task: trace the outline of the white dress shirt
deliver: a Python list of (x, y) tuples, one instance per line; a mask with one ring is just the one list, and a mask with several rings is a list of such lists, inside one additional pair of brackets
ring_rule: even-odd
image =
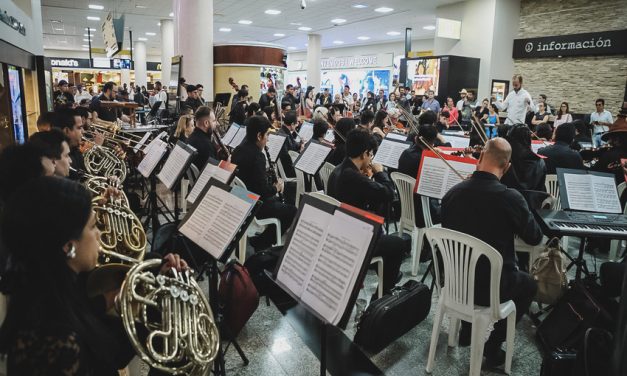
[(516, 92), (515, 90), (510, 91), (505, 100), (506, 101), (499, 101), (495, 102), (496, 106), (502, 111), (507, 111), (507, 119), (505, 120), (505, 124), (515, 124), (519, 123), (524, 124), (526, 115), (528, 108), (533, 108), (535, 107), (531, 96), (523, 87)]

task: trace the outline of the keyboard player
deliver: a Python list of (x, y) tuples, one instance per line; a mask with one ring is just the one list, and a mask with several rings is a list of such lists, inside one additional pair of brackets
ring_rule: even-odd
[[(510, 167), (511, 146), (504, 138), (495, 138), (487, 142), (478, 162), (477, 169), (470, 178), (454, 186), (442, 199), (442, 226), (474, 236), (493, 246), (503, 257), (500, 294), (501, 301), (514, 300), (517, 312), (517, 321), (527, 312), (537, 289), (536, 283), (527, 273), (520, 271), (517, 265), (514, 247), (514, 236), (517, 235), (528, 244), (536, 245), (541, 242), (543, 235), (540, 228), (521, 193), (502, 184), (500, 180)], [(486, 366), (493, 367), (501, 365), (504, 361), (504, 353), (500, 346), (505, 338), (506, 322), (502, 320), (495, 324), (494, 329), (485, 345)], [(489, 265), (486, 260), (479, 259), (475, 284), (475, 303), (481, 305), (489, 305)], [(470, 345), (470, 324), (463, 322), (460, 337), (460, 345)]]

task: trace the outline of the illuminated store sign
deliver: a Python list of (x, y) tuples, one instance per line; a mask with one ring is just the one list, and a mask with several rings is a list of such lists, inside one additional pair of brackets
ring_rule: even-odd
[(574, 56), (609, 55), (623, 54), (627, 54), (627, 29), (623, 30), (589, 33), (521, 39), (514, 39), (513, 58), (530, 58), (551, 57)]

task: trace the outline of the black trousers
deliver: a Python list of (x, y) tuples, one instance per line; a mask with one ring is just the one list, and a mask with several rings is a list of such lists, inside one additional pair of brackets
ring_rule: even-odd
[[(276, 218), (280, 220), (281, 226), (281, 233), (285, 234), (290, 227), (295, 217), (297, 210), (296, 206), (280, 202), (277, 198), (273, 197), (264, 201), (255, 216), (259, 219), (272, 218)], [(257, 249), (265, 249), (271, 247), (276, 237), (275, 235), (276, 227), (272, 225), (267, 227), (257, 240), (250, 242)]]
[(384, 264), (383, 287), (384, 293), (389, 293), (391, 289), (395, 286), (398, 274), (404, 255), (408, 250), (405, 242), (400, 237), (389, 235), (381, 235), (377, 242), (373, 253), (373, 257), (382, 256)]

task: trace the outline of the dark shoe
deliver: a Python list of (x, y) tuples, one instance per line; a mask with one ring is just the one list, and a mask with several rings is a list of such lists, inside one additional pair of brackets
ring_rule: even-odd
[(471, 345), (471, 340), (472, 326), (469, 324), (467, 324), (464, 322), (461, 323), (461, 328), (459, 334), (458, 346), (461, 347), (467, 347)]
[(489, 349), (488, 343), (484, 348), (484, 355), (486, 359), (483, 365), (485, 369), (490, 369), (497, 368), (504, 365), (506, 355), (505, 351), (500, 348), (500, 346), (495, 350)]

